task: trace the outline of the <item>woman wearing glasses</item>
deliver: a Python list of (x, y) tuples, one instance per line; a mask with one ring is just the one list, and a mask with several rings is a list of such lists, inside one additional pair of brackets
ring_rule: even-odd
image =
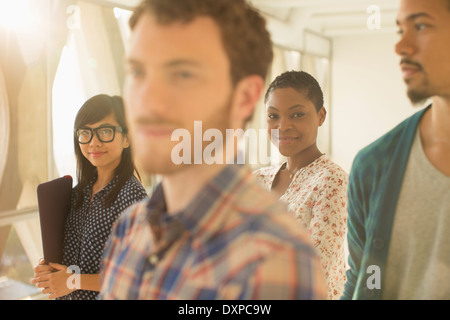
[[(93, 97), (85, 102), (77, 114), (75, 121), (74, 140), (77, 163), (77, 171), (78, 185), (72, 190), (72, 208), (65, 225), (63, 261), (61, 265), (52, 263), (45, 265), (43, 260), (34, 269), (35, 277), (32, 281), (37, 287), (44, 288), (43, 293), (49, 293), (49, 298), (70, 299), (97, 299), (100, 287), (100, 263), (103, 250), (113, 224), (123, 210), (135, 202), (147, 197), (146, 191), (135, 176), (136, 171), (132, 158), (125, 119), (123, 101), (118, 95), (113, 97), (101, 94)], [(71, 271), (80, 272), (78, 284), (74, 276)]]

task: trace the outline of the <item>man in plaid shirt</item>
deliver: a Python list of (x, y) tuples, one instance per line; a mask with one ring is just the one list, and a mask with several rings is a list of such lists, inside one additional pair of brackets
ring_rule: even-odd
[[(126, 68), (127, 72), (124, 93), (131, 138), (135, 146), (135, 156), (141, 168), (148, 174), (158, 174), (163, 178), (149, 199), (129, 208), (117, 222), (105, 249), (102, 268), (101, 295), (102, 299), (325, 299), (327, 291), (319, 259), (305, 230), (287, 212), (287, 208), (272, 195), (257, 184), (249, 168), (245, 165), (231, 164), (237, 155), (235, 148), (229, 146), (234, 141), (227, 141), (222, 149), (216, 150), (213, 164), (198, 161), (206, 147), (196, 145), (195, 136), (213, 128), (224, 135), (227, 129), (240, 130), (250, 118), (264, 88), (264, 80), (272, 58), (272, 45), (262, 17), (242, 0), (147, 0), (137, 7), (130, 20), (132, 32), (127, 53)], [(180, 163), (173, 162), (173, 151), (177, 141), (173, 141), (174, 131), (181, 128), (192, 137), (191, 149), (183, 150), (183, 159), (193, 160)], [(201, 133), (193, 124), (199, 121), (203, 124)]]

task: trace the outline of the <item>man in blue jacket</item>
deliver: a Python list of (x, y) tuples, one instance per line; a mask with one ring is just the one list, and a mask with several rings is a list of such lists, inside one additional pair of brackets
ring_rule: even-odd
[(416, 105), (431, 98), (431, 105), (413, 115), (395, 128), (359, 152), (353, 164), (350, 176), (348, 195), (348, 218), (349, 268), (343, 299), (450, 299), (450, 237), (448, 231), (450, 227), (450, 0), (402, 0), (397, 19), (400, 37), (395, 49), (401, 59), (400, 63), (409, 98)]

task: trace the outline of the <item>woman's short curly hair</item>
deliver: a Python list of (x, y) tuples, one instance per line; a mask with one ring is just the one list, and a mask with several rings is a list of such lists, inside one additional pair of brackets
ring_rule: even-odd
[(306, 92), (308, 98), (314, 105), (318, 112), (324, 105), (324, 99), (322, 90), (319, 84), (315, 78), (308, 73), (301, 71), (288, 71), (281, 74), (275, 78), (269, 86), (265, 94), (265, 104), (267, 101), (269, 96), (275, 89), (286, 88), (292, 88), (302, 93)]

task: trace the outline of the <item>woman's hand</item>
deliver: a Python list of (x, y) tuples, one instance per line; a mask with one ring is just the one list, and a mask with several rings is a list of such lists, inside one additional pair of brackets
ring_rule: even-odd
[[(45, 260), (41, 258), (39, 261), (39, 264), (33, 268), (34, 276), (35, 278), (45, 274), (48, 274), (54, 271), (49, 265), (45, 264)], [(34, 279), (30, 280), (33, 281)], [(33, 283), (32, 281), (31, 283)]]
[(49, 294), (50, 299), (58, 298), (66, 295), (76, 290), (76, 288), (69, 288), (67, 284), (69, 278), (72, 274), (72, 272), (67, 273), (67, 266), (62, 265), (54, 263), (50, 263), (49, 265), (44, 265), (40, 263), (40, 264), (34, 268), (35, 277), (30, 281), (38, 288), (43, 288), (42, 293)]

